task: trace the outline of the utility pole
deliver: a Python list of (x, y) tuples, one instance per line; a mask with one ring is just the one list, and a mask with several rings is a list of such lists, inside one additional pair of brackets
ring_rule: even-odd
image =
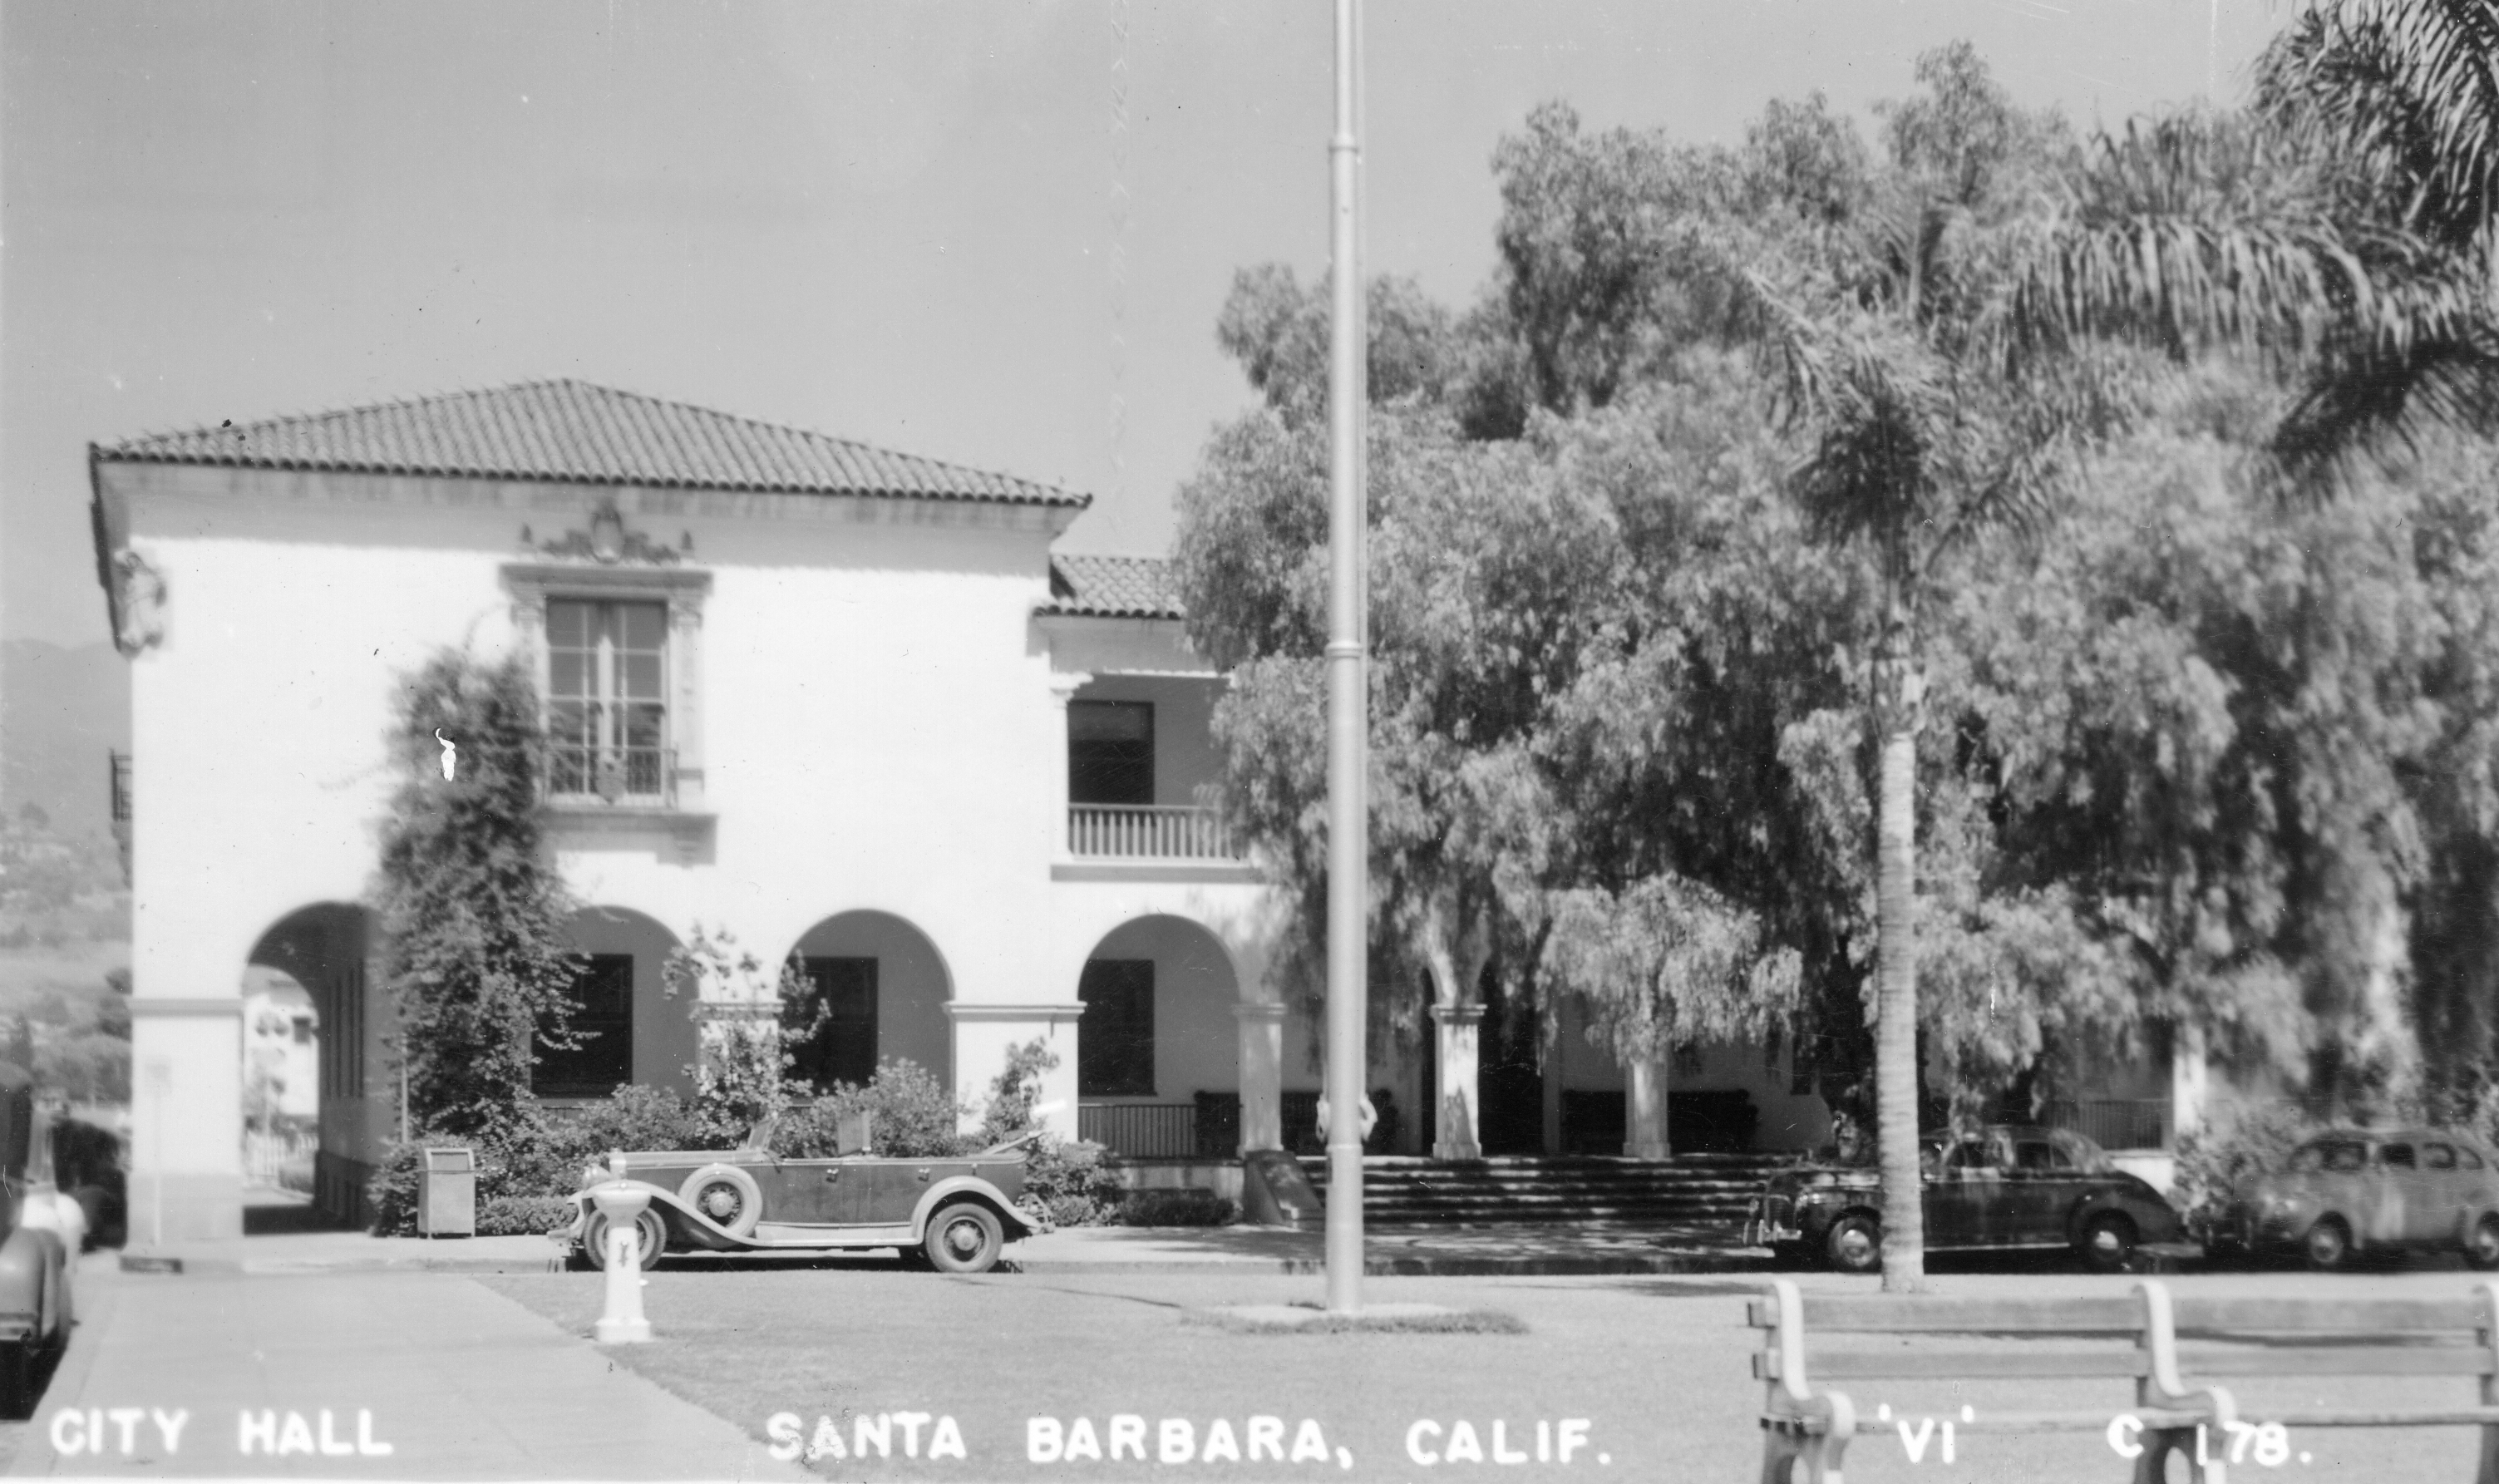
[(1362, 1147), (1367, 1016), (1367, 632), (1365, 557), (1366, 315), (1360, 259), (1360, 0), (1335, 0), (1336, 124), (1330, 146), (1332, 220), (1330, 638), (1325, 650), (1328, 681), (1329, 845), (1325, 1091), (1331, 1113), (1326, 1137), (1329, 1178), (1325, 1218), (1327, 1307), (1333, 1313), (1358, 1313), (1364, 1254)]

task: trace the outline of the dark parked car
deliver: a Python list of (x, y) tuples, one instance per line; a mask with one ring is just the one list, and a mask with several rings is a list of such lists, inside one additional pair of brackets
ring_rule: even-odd
[(2297, 1251), (2320, 1271), (2343, 1267), (2356, 1254), (2411, 1250), (2458, 1251), (2478, 1270), (2499, 1269), (2499, 1156), (2472, 1138), (2431, 1129), (2389, 1131), (2340, 1131), (2314, 1137), (2295, 1148), (2282, 1169), (2243, 1181), (2213, 1235), (2215, 1247), (2263, 1252)]
[[(1026, 1236), (1031, 1228), (1015, 1206), (1023, 1186), (1023, 1154), (1012, 1145), (957, 1157), (892, 1158), (858, 1155), (815, 1159), (778, 1158), (759, 1148), (721, 1151), (623, 1153), (610, 1159), (629, 1180), (649, 1189), (650, 1207), (638, 1219), (640, 1263), (648, 1269), (669, 1251), (813, 1251), (891, 1248), (947, 1272), (979, 1273), (994, 1265), (1005, 1242)], [(573, 1198), (578, 1211), (573, 1225), (557, 1239), (574, 1258), (595, 1267), (604, 1264), (606, 1220), (590, 1198), (593, 1186), (613, 1179), (614, 1169), (594, 1170)]]
[[(1932, 1136), (1923, 1142), (1925, 1240), (1928, 1251), (2070, 1249), (2098, 1272), (2123, 1271), (2142, 1244), (2181, 1242), (2185, 1234), (2178, 1214), (2154, 1187), (2114, 1166), (2096, 1144), (2067, 1130), (2003, 1125), (1954, 1137)], [(1844, 1272), (1868, 1273), (1879, 1269), (1883, 1201), (1878, 1171), (1868, 1168), (1803, 1167), (1776, 1175), (1754, 1202), (1746, 1231), (1748, 1242), (1769, 1246), (1789, 1262), (1822, 1261)]]

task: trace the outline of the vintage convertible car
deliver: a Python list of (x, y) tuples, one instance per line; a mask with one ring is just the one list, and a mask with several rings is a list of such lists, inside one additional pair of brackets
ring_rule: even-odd
[(46, 1117), (33, 1104), (31, 1076), (14, 1065), (0, 1064), (0, 1187), (6, 1190), (0, 1204), (0, 1417), (22, 1418), (31, 1412), (45, 1367), (66, 1347), (72, 1329), (71, 1266), (85, 1235), (85, 1221), (78, 1204), (56, 1190), (51, 1172), (51, 1142)]
[(2472, 1137), (2427, 1129), (2391, 1131), (2341, 1130), (2312, 1138), (2294, 1149), (2280, 1170), (2242, 1180), (2212, 1237), (2217, 1249), (2257, 1252), (2298, 1251), (2317, 1270), (2340, 1269), (2359, 1254), (2390, 1254), (2401, 1250), (2456, 1251), (2475, 1269), (2499, 1270), (2499, 1155)]
[[(2098, 1272), (2124, 1271), (2140, 1245), (2181, 1243), (2185, 1235), (2180, 1217), (2158, 1191), (2138, 1178), (2119, 1170), (2093, 1142), (2066, 1130), (1998, 1124), (1952, 1139), (1932, 1135), (1923, 1140), (1925, 1245), (1930, 1251), (2070, 1249)], [(1792, 1261), (1823, 1260), (1840, 1271), (1866, 1273), (1879, 1268), (1883, 1197), (1877, 1170), (1808, 1167), (1781, 1173), (1753, 1203), (1745, 1238)]]
[(622, 1178), (648, 1190), (651, 1204), (636, 1221), (640, 1264), (652, 1268), (668, 1252), (825, 1251), (889, 1248), (948, 1273), (980, 1273), (995, 1265), (1004, 1243), (1032, 1230), (1016, 1206), (1023, 1185), (1023, 1158), (1019, 1140), (973, 1154), (951, 1157), (892, 1158), (856, 1154), (812, 1159), (777, 1158), (758, 1146), (730, 1151), (633, 1152), (611, 1155), (607, 1167), (592, 1169), (574, 1197), (576, 1220), (556, 1238), (573, 1261), (595, 1267), (604, 1265), (607, 1222), (591, 1198), (594, 1187)]

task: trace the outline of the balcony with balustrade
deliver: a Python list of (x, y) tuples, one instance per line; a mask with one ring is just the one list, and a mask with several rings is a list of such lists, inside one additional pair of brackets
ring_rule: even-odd
[(716, 817), (696, 807), (684, 781), (675, 749), (663, 746), (602, 746), (558, 742), (546, 745), (542, 754), (537, 790), (548, 826), (560, 846), (568, 848), (649, 848), (672, 853), (689, 864), (710, 847)]

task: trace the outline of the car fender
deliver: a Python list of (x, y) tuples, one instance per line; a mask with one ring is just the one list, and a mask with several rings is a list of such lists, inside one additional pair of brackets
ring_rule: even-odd
[(60, 1283), (55, 1274), (65, 1274), (60, 1241), (54, 1232), (19, 1227), (0, 1242), (0, 1315), (25, 1315), (32, 1323), (39, 1340), (52, 1336), (58, 1323)]
[[(757, 1243), (729, 1232), (687, 1205), (675, 1192), (654, 1183), (637, 1179), (627, 1182), (649, 1195), (651, 1209), (659, 1212), (671, 1237), (716, 1250), (742, 1250)], [(586, 1237), (589, 1215), (594, 1209), (593, 1196), (601, 1186), (584, 1187), (571, 1198), (576, 1206), (577, 1217), (567, 1235), (578, 1245)]]
[(919, 1198), (912, 1216), (912, 1229), (916, 1240), (925, 1240), (928, 1218), (940, 1205), (953, 1198), (969, 1195), (979, 1198), (997, 1210), (1009, 1241), (1028, 1235), (1031, 1229), (1028, 1221), (992, 1182), (976, 1176), (955, 1176), (936, 1182)]

